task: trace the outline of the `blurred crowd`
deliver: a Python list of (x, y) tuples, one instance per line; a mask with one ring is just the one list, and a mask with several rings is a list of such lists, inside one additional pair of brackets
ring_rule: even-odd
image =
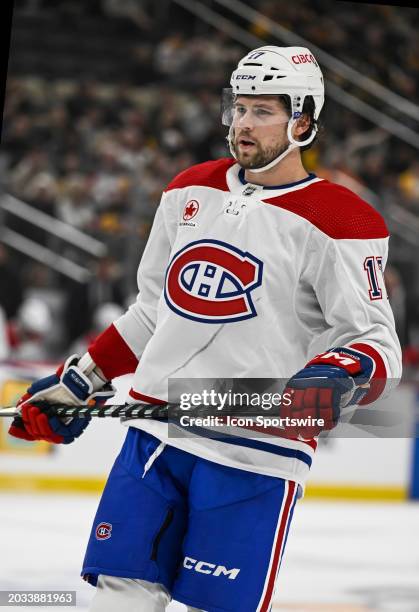
[(419, 41), (417, 34), (419, 23), (419, 13), (416, 8), (369, 3), (361, 4), (347, 1), (337, 4), (332, 0), (299, 0), (299, 2), (278, 2), (274, 0), (250, 0), (247, 4), (261, 13), (264, 17), (254, 20), (249, 29), (253, 34), (270, 41), (269, 29), (266, 23), (266, 17), (290, 30), (298, 33), (303, 38), (356, 69), (363, 75), (367, 76), (414, 102), (419, 103), (419, 83), (417, 77), (419, 66)]
[[(0, 346), (2, 321), (7, 340), (3, 354), (19, 359), (59, 359), (68, 352), (69, 345), (79, 350), (135, 298), (135, 274), (163, 188), (172, 177), (191, 164), (228, 155), (225, 141), (226, 131), (220, 122), (220, 91), (245, 49), (219, 32), (194, 33), (192, 28), (159, 30), (154, 27), (162, 14), (147, 10), (148, 2), (114, 2), (110, 0), (88, 4), (91, 11), (96, 6), (102, 20), (126, 20), (142, 35), (132, 48), (137, 77), (127, 68), (127, 78), (116, 82), (100, 82), (95, 77), (48, 79), (42, 74), (23, 75), (10, 73), (8, 78), (0, 158), (0, 175), (4, 191), (103, 243), (107, 253), (97, 258), (57, 242), (54, 232), (34, 226), (26, 220), (8, 215), (6, 221), (9, 228), (88, 267), (92, 281), (83, 284), (64, 277), (0, 244)], [(418, 101), (418, 44), (416, 36), (418, 15), (397, 7), (369, 5), (355, 11), (346, 3), (330, 17), (330, 1), (283, 3), (254, 1), (248, 3), (270, 17), (411, 100)], [(419, 166), (415, 150), (372, 124), (328, 100), (322, 115), (322, 126), (316, 146), (304, 153), (307, 168), (321, 176), (344, 184), (375, 204), (383, 213), (395, 203), (419, 221)], [(418, 269), (397, 260), (387, 266), (386, 280), (401, 339), (411, 362), (417, 366), (414, 346), (419, 346), (419, 316), (414, 289), (406, 283), (406, 277), (418, 276)], [(56, 10), (48, 0), (20, 0), (16, 8), (23, 11)], [(263, 19), (253, 21), (247, 28), (268, 43), (272, 42)], [(39, 321), (37, 329), (27, 329), (30, 319)], [(67, 10), (76, 6), (70, 1), (58, 3)]]

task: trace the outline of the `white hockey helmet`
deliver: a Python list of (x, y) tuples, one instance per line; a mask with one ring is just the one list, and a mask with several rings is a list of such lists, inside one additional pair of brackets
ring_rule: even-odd
[(93, 326), (98, 330), (102, 331), (108, 327), (117, 319), (124, 313), (124, 309), (118, 304), (111, 302), (106, 302), (98, 306), (95, 310), (93, 314)]
[(288, 122), (287, 133), (290, 145), (284, 153), (266, 166), (251, 171), (260, 172), (268, 169), (280, 161), (289, 152), (294, 148), (308, 145), (314, 138), (318, 129), (314, 125), (310, 136), (302, 141), (295, 140), (292, 135), (292, 128), (297, 119), (301, 116), (306, 96), (312, 96), (314, 103), (314, 120), (318, 119), (324, 103), (324, 82), (322, 73), (316, 60), (310, 50), (304, 47), (289, 47), (265, 46), (253, 50), (240, 60), (236, 69), (232, 74), (230, 82), (231, 87), (223, 90), (222, 117), (223, 124), (230, 127), (228, 140), (232, 154), (236, 158), (232, 144), (234, 112), (234, 102), (238, 95), (288, 95), (291, 103), (291, 116)]
[(53, 322), (50, 309), (46, 303), (39, 299), (34, 297), (29, 297), (24, 300), (19, 308), (17, 315), (17, 319), (21, 327), (26, 331), (44, 337), (51, 328)]

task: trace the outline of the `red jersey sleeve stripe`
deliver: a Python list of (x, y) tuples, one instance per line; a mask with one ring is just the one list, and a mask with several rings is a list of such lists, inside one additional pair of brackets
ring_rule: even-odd
[(367, 395), (360, 401), (360, 405), (368, 404), (378, 399), (385, 387), (387, 378), (387, 370), (383, 359), (378, 351), (368, 344), (360, 343), (356, 343), (349, 345), (349, 348), (360, 351), (372, 358), (375, 364), (375, 369), (370, 382), (370, 389)]
[(122, 375), (135, 372), (138, 365), (138, 359), (119, 333), (112, 323), (89, 347), (88, 351), (96, 365), (100, 368), (108, 380), (115, 378)]

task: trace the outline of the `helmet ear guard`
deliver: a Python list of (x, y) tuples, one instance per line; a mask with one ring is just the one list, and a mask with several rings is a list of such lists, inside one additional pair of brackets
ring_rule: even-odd
[[(290, 144), (288, 148), (280, 155), (262, 168), (254, 168), (251, 172), (262, 172), (271, 168), (278, 163), (291, 151), (297, 148), (309, 145), (317, 135), (317, 121), (324, 103), (324, 85), (323, 76), (315, 58), (307, 48), (301, 47), (287, 47), (265, 46), (249, 52), (239, 63), (230, 80), (231, 89), (223, 91), (222, 122), (230, 127), (227, 139), (231, 154), (237, 159), (234, 148), (233, 140), (234, 136), (233, 119), (233, 103), (238, 95), (287, 95), (291, 103), (291, 115), (287, 127), (287, 136)], [(305, 140), (296, 140), (292, 134), (292, 130), (299, 117), (303, 114), (304, 103), (307, 96), (311, 96), (314, 102), (313, 120), (310, 134)]]
[(315, 122), (312, 122), (311, 126), (311, 133), (306, 139), (302, 140), (295, 140), (292, 134), (292, 129), (299, 117), (294, 117), (289, 120), (287, 128), (287, 136), (290, 143), (294, 144), (299, 147), (303, 147), (308, 145), (313, 141), (317, 134), (318, 128)]

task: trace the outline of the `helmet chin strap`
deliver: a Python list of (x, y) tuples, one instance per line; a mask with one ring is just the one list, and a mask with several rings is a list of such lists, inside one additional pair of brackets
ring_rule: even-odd
[[(292, 135), (292, 129), (298, 118), (290, 118), (288, 122), (287, 131), (287, 135), (289, 142), (287, 149), (263, 167), (248, 169), (253, 173), (261, 173), (270, 169), (279, 163), (287, 155), (293, 150), (311, 143), (315, 137), (317, 132), (317, 127), (313, 126), (311, 135), (303, 141), (296, 141)], [(234, 150), (233, 140), (234, 134), (234, 129), (231, 125), (229, 131), (227, 138), (231, 154), (237, 161), (237, 157)]]

